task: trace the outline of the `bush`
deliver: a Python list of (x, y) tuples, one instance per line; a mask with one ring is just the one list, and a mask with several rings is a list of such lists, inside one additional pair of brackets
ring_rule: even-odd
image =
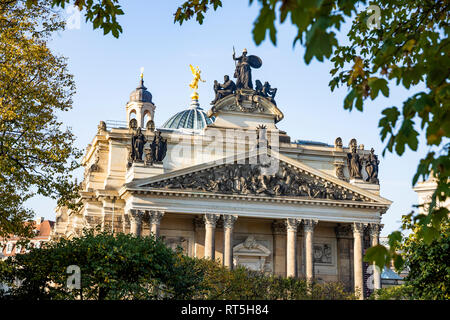
[(403, 285), (398, 285), (400, 286), (396, 286), (375, 290), (369, 298), (371, 300), (410, 300), (412, 299), (411, 294), (411, 289), (409, 286)]
[[(4, 283), (10, 287), (10, 291), (3, 296), (19, 299), (100, 299), (151, 299), (172, 298), (181, 299), (191, 296), (194, 289), (201, 279), (188, 268), (193, 263), (187, 258), (182, 258), (179, 252), (175, 252), (166, 246), (161, 240), (150, 237), (135, 238), (131, 235), (119, 234), (113, 236), (107, 233), (86, 232), (83, 236), (69, 240), (62, 239), (39, 249), (33, 249), (28, 253), (9, 258), (0, 264), (0, 283)], [(81, 273), (81, 288), (72, 290), (67, 287), (68, 274), (66, 269), (71, 265), (79, 266)], [(21, 286), (16, 285), (16, 278), (21, 280)]]
[(306, 300), (343, 300), (356, 299), (356, 296), (352, 293), (345, 292), (343, 285), (339, 283), (328, 283), (322, 284), (316, 283), (308, 284), (305, 279), (279, 277), (249, 270), (241, 266), (231, 270), (222, 266), (218, 262), (202, 259), (196, 259), (196, 267), (203, 276), (203, 280), (201, 284), (202, 289), (194, 299), (212, 299), (235, 300)]

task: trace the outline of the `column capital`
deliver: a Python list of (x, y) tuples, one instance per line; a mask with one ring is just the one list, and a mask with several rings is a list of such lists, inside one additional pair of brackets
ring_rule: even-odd
[(375, 223), (370, 223), (369, 226), (368, 230), (370, 234), (371, 237), (378, 237), (380, 233), (384, 226), (383, 224)]
[(335, 228), (336, 237), (339, 238), (351, 238), (352, 225), (344, 225), (338, 224)]
[(220, 215), (218, 214), (211, 214), (208, 213), (204, 214), (203, 218), (205, 222), (205, 226), (207, 226), (215, 228), (217, 222), (220, 217)]
[(281, 221), (277, 220), (275, 220), (272, 224), (272, 230), (274, 234), (276, 234), (280, 235), (280, 234), (284, 235), (286, 232), (286, 222)]
[(352, 225), (352, 229), (354, 234), (359, 234), (363, 235), (366, 225), (367, 224), (354, 222)]
[(135, 209), (130, 209), (129, 211), (129, 215), (130, 221), (135, 222), (141, 222), (142, 220), (143, 214), (144, 216), (144, 211)]
[(287, 231), (293, 231), (297, 232), (298, 226), (301, 222), (301, 219), (291, 218), (287, 218), (285, 221), (285, 223)]
[(151, 224), (154, 224), (159, 225), (161, 220), (164, 215), (164, 211), (158, 210), (148, 210), (149, 220)]
[(318, 224), (318, 220), (314, 219), (304, 219), (303, 222), (303, 227), (305, 232), (313, 232), (316, 225)]
[(233, 226), (238, 217), (237, 215), (223, 215), (223, 227), (226, 228), (233, 228)]

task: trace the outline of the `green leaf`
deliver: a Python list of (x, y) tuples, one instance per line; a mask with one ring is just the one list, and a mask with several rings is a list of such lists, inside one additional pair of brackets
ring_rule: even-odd
[(381, 91), (385, 97), (389, 97), (389, 91), (388, 84), (387, 80), (381, 78), (373, 77), (368, 79), (368, 84), (371, 89), (370, 94), (371, 99), (373, 100), (378, 96), (380, 89)]
[(274, 45), (276, 45), (276, 30), (274, 25), (275, 19), (275, 11), (273, 7), (266, 3), (264, 3), (256, 20), (254, 24), (253, 33), (253, 38), (256, 44), (259, 45), (265, 39), (267, 30), (269, 30), (271, 40)]
[(364, 257), (364, 261), (367, 262), (375, 262), (376, 266), (377, 266), (382, 270), (385, 265), (389, 263), (389, 258), (390, 256), (388, 251), (386, 247), (382, 245), (376, 245), (366, 250), (366, 253)]

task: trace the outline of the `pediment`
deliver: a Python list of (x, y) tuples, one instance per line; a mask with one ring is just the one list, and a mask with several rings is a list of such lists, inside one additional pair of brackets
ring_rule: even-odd
[(249, 152), (235, 156), (185, 168), (127, 184), (127, 189), (153, 190), (183, 191), (221, 195), (237, 195), (249, 197), (269, 197), (279, 199), (287, 198), (310, 199), (326, 201), (339, 201), (384, 204), (388, 207), (392, 202), (377, 195), (313, 168), (293, 159), (289, 158), (269, 149), (262, 152), (260, 148)]
[(261, 244), (257, 242), (253, 236), (249, 236), (245, 241), (233, 247), (233, 255), (236, 256), (251, 256), (266, 257), (270, 255), (271, 251), (267, 248)]

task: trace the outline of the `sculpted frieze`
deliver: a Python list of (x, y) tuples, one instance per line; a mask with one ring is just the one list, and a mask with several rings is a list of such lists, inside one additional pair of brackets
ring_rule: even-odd
[(263, 166), (259, 164), (230, 164), (217, 168), (212, 168), (193, 174), (188, 174), (157, 182), (151, 183), (149, 187), (164, 189), (176, 189), (191, 190), (227, 194), (255, 195), (279, 197), (280, 196), (295, 196), (313, 199), (347, 200), (354, 201), (363, 201), (362, 196), (333, 183), (308, 174), (289, 166), (285, 162), (280, 162), (278, 171), (272, 175), (264, 174)]

